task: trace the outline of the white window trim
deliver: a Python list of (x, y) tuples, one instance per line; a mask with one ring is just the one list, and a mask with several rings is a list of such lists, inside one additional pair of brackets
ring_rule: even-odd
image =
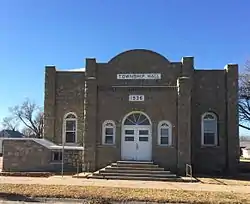
[[(115, 142), (116, 137), (115, 139), (116, 135), (116, 126), (114, 121), (110, 120), (105, 120), (102, 125), (102, 145), (105, 145), (110, 146), (115, 145), (116, 140)], [(110, 144), (105, 143), (105, 138), (106, 136), (105, 131), (107, 123), (112, 123), (113, 127), (113, 142), (114, 143)]]
[[(73, 112), (67, 112), (69, 113), (65, 114), (63, 121), (63, 132), (62, 136), (63, 136), (62, 140), (64, 144), (71, 145), (75, 145), (77, 142), (77, 136), (78, 122), (77, 115)], [(75, 142), (73, 143), (67, 143), (66, 140), (66, 121), (75, 121), (76, 123), (75, 138)], [(67, 119), (67, 116), (70, 115), (71, 115), (71, 114), (75, 116), (75, 118), (71, 118)], [(68, 130), (67, 132), (69, 132)]]
[[(202, 132), (201, 137), (201, 145), (205, 147), (213, 147), (218, 146), (218, 127), (217, 129), (218, 122), (217, 115), (212, 112), (206, 112), (202, 115), (201, 120), (201, 134)], [(212, 115), (215, 119), (216, 123), (215, 136), (215, 141), (214, 139), (215, 143), (213, 144), (204, 144), (204, 118), (207, 114)]]
[[(158, 123), (158, 129), (157, 127), (158, 133), (157, 131), (158, 135), (157, 133), (158, 139), (158, 145), (161, 146), (165, 146), (167, 147), (172, 146), (172, 125), (169, 121), (165, 120), (161, 121)], [(166, 123), (169, 127), (169, 144), (161, 144), (161, 130), (160, 132), (161, 128), (162, 123), (163, 124)]]

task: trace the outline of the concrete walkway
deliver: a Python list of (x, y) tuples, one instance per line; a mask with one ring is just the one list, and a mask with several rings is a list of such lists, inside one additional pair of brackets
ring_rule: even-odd
[(14, 184), (31, 184), (54, 185), (65, 185), (88, 186), (97, 186), (114, 187), (137, 188), (163, 189), (185, 190), (196, 191), (210, 191), (231, 192), (246, 193), (250, 193), (250, 186), (225, 185), (208, 184), (196, 183), (192, 183), (170, 182), (146, 181), (142, 181), (120, 180), (109, 180), (95, 179), (73, 178), (70, 176), (63, 176), (65, 177), (58, 176), (54, 176), (47, 178), (25, 177), (10, 177), (0, 176), (0, 185), (5, 183)]

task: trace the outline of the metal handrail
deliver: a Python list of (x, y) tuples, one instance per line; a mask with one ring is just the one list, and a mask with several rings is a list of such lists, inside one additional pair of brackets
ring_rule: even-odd
[(191, 183), (193, 180), (193, 176), (192, 165), (188, 164), (186, 164), (186, 177), (190, 177), (191, 179)]

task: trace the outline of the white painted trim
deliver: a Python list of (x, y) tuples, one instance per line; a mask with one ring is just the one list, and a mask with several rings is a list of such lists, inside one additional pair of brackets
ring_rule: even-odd
[(124, 126), (124, 123), (128, 116), (133, 115), (131, 114), (139, 113), (145, 116), (146, 116), (146, 117), (149, 121), (149, 122), (152, 127), (152, 123), (150, 117), (145, 113), (141, 111), (133, 111), (125, 115), (122, 121), (122, 126)]
[[(152, 159), (152, 148), (153, 150), (152, 145), (153, 145), (152, 130), (152, 123), (150, 117), (145, 113), (141, 111), (132, 111), (125, 115), (122, 121), (121, 134), (121, 141), (120, 139), (121, 145), (120, 143), (121, 147), (121, 150), (120, 148), (121, 154), (121, 159), (123, 159), (124, 146), (123, 143), (125, 135), (124, 134), (124, 130), (127, 128), (132, 128), (137, 129), (135, 128), (140, 127), (144, 128), (147, 127), (149, 130), (150, 135), (149, 136), (149, 142), (151, 143), (150, 148), (150, 162)], [(146, 117), (149, 121), (150, 125), (124, 125), (124, 123), (128, 116), (135, 113), (139, 113), (145, 116), (146, 116)]]
[[(78, 142), (77, 138), (78, 122), (78, 118), (76, 114), (77, 113), (71, 112), (69, 112), (65, 114), (63, 120), (63, 128), (62, 139), (62, 143), (69, 145), (73, 145), (77, 144), (77, 140)], [(75, 138), (75, 142), (73, 143), (66, 143), (66, 121), (75, 121), (76, 123)], [(67, 116), (71, 114), (75, 116), (75, 118), (71, 118), (67, 119)]]
[[(217, 129), (218, 123), (218, 119), (216, 114), (212, 112), (206, 112), (202, 114), (201, 119), (201, 145), (207, 147), (213, 147), (218, 145), (218, 127)], [(212, 115), (215, 119), (216, 124), (215, 129), (216, 127), (215, 132), (215, 144), (204, 144), (204, 117), (208, 114)]]
[[(157, 131), (157, 133), (158, 139), (157, 137), (158, 145), (160, 146), (164, 146), (169, 147), (167, 146), (172, 146), (172, 125), (169, 121), (165, 120), (161, 121), (158, 123)], [(169, 134), (169, 138), (168, 143), (170, 144), (161, 144), (161, 130), (160, 132), (161, 128), (161, 125), (164, 124), (165, 122), (168, 126)]]
[(140, 102), (145, 101), (145, 96), (143, 95), (138, 95), (132, 94), (130, 95), (129, 96), (129, 101), (132, 102)]
[[(102, 125), (102, 145), (106, 145), (108, 146), (115, 145), (116, 139), (116, 126), (114, 121), (112, 120), (105, 120)], [(106, 136), (105, 131), (107, 123), (112, 123), (113, 127), (113, 142), (114, 143), (110, 144), (105, 143), (105, 138)]]
[(118, 73), (117, 75), (117, 79), (120, 80), (160, 80), (161, 78), (161, 73)]

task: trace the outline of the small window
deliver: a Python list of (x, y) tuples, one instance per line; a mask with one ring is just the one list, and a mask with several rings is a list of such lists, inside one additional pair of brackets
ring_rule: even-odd
[(64, 135), (63, 133), (64, 138), (63, 139), (65, 143), (76, 143), (77, 141), (77, 116), (73, 113), (68, 113), (64, 118)]
[(134, 135), (134, 130), (125, 130), (125, 134), (128, 135)]
[(103, 140), (102, 138), (102, 143), (106, 145), (111, 145), (115, 144), (115, 123), (112, 121), (107, 120), (107, 121), (104, 122), (102, 127), (102, 131), (103, 137), (102, 135)]
[(165, 146), (171, 146), (172, 144), (172, 126), (170, 122), (166, 121), (161, 121), (160, 123), (159, 121), (158, 128), (158, 145)]
[(126, 136), (125, 139), (125, 141), (134, 141), (134, 137), (132, 136)]
[(202, 135), (201, 141), (203, 146), (217, 146), (218, 142), (217, 135), (217, 118), (215, 114), (213, 113), (208, 112), (208, 113), (203, 114), (202, 117), (201, 125)]
[(139, 130), (139, 135), (149, 135), (149, 131), (147, 130)]
[(139, 141), (142, 142), (148, 142), (148, 137), (139, 137)]
[(54, 162), (58, 161), (62, 161), (62, 152), (52, 152), (52, 161), (56, 161)]

